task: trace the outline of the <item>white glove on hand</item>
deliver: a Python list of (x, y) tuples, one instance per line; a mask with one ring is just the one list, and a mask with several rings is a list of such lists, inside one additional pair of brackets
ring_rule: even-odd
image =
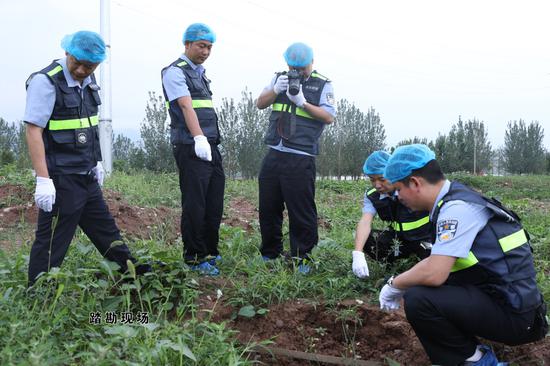
[(302, 87), (300, 84), (300, 90), (298, 94), (293, 96), (287, 90), (286, 94), (291, 101), (293, 103), (297, 106), (301, 108), (304, 104), (306, 101), (302, 91)]
[(286, 75), (281, 75), (277, 78), (276, 82), (273, 87), (273, 92), (274, 90), (275, 94), (279, 94), (286, 91), (288, 88), (288, 76)]
[(201, 160), (212, 161), (212, 158), (211, 147), (207, 139), (204, 135), (196, 135), (198, 136), (194, 136), (195, 146), (194, 145), (195, 153), (199, 159), (200, 158)]
[(359, 278), (365, 278), (369, 276), (369, 271), (364, 252), (355, 250), (352, 253), (353, 260), (352, 267), (353, 273)]
[(100, 186), (103, 186), (105, 175), (105, 171), (101, 163), (102, 162), (97, 162), (97, 165), (91, 170), (94, 172), (95, 176), (95, 178)]
[(54, 202), (55, 204), (56, 191), (55, 187), (52, 180), (53, 179), (42, 177), (37, 176), (36, 178), (35, 199), (36, 205), (41, 209), (46, 212), (51, 212)]
[(380, 292), (379, 299), (380, 305), (380, 309), (385, 310), (394, 310), (399, 309), (400, 305), (400, 301), (404, 293), (404, 290), (399, 289), (392, 286), (386, 283)]

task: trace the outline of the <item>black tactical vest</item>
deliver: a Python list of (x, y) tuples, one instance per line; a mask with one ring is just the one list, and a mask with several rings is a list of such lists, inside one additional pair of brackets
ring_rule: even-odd
[(470, 251), (468, 258), (457, 258), (447, 281), (448, 284), (469, 284), (477, 286), (501, 303), (511, 307), (514, 311), (521, 312), (529, 311), (539, 306), (542, 300), (541, 295), (536, 283), (536, 276), (528, 233), (523, 229), (518, 216), (495, 199), (485, 197), (458, 182), (452, 182), (449, 192), (442, 198), (435, 210), (433, 218), (434, 231), (434, 243), (435, 239), (437, 221), (440, 210), (447, 202), (459, 200), (484, 206), (491, 211), (492, 215), (486, 225), (476, 236)]
[(390, 223), (390, 227), (395, 230), (399, 239), (404, 242), (416, 242), (421, 241), (432, 242), (432, 226), (429, 221), (429, 212), (425, 211), (419, 212), (413, 212), (397, 200), (390, 197), (386, 199), (380, 199), (380, 194), (373, 188), (367, 192), (367, 197), (371, 202), (376, 210), (380, 219)]
[[(303, 109), (295, 106), (289, 99), (285, 93), (280, 93), (275, 100), (272, 106), (272, 112), (269, 119), (269, 126), (264, 141), (267, 145), (278, 145), (282, 139), (283, 146), (309, 153), (315, 155), (319, 155), (319, 139), (325, 127), (325, 123), (316, 119)], [(302, 84), (302, 91), (307, 102), (319, 107), (322, 91), (326, 83), (331, 81), (314, 70), (309, 78)], [(295, 108), (295, 124), (291, 120), (291, 113), (293, 108)], [(278, 73), (278, 77), (283, 73)]]
[[(99, 87), (93, 74), (91, 76), (92, 82), (86, 86), (81, 94), (78, 87), (69, 87), (61, 66), (54, 60), (50, 65), (38, 72), (47, 76), (55, 87), (56, 97), (54, 108), (49, 121), (43, 131), (43, 138), (45, 149), (47, 166), (50, 175), (79, 174), (87, 172), (96, 166), (97, 162), (102, 160), (99, 140), (98, 123), (98, 107), (101, 103), (99, 95)], [(27, 86), (31, 79), (36, 73), (33, 73), (27, 81)]]
[[(187, 85), (189, 90), (193, 108), (196, 113), (199, 123), (204, 135), (210, 143), (216, 144), (220, 144), (220, 135), (218, 127), (218, 119), (212, 103), (212, 93), (210, 89), (210, 81), (203, 72), (201, 77), (187, 62), (181, 59), (178, 59), (170, 65), (162, 70), (163, 71), (172, 66), (179, 68), (184, 73)], [(171, 144), (194, 144), (193, 136), (190, 133), (185, 121), (183, 113), (176, 100), (169, 101), (163, 84), (163, 91), (171, 121)]]

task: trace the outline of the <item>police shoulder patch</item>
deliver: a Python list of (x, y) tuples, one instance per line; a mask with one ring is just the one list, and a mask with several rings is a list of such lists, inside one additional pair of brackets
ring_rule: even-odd
[(334, 95), (333, 93), (327, 93), (326, 97), (327, 101), (328, 104), (332, 106), (333, 105), (335, 104), (335, 100)]
[(457, 230), (458, 224), (458, 220), (450, 219), (444, 219), (446, 220), (441, 220), (437, 222), (437, 237), (439, 241), (447, 241), (452, 239), (455, 235)]

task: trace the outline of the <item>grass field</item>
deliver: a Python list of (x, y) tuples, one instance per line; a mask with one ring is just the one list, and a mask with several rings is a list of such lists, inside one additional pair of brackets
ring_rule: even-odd
[[(336, 319), (354, 317), (349, 308), (342, 309), (339, 303), (360, 298), (375, 305), (381, 280), (387, 273), (397, 273), (413, 264), (412, 260), (403, 261), (392, 267), (370, 262), (371, 275), (368, 280), (357, 280), (351, 272), (351, 252), (355, 225), (359, 218), (363, 192), (367, 187), (367, 181), (324, 181), (317, 181), (317, 202), (320, 221), (320, 241), (313, 254), (314, 261), (312, 274), (304, 276), (283, 260), (266, 264), (260, 258), (258, 249), (260, 241), (257, 218), (248, 220), (249, 229), (223, 223), (221, 230), (222, 276), (214, 280), (203, 278), (189, 271), (181, 262), (181, 240), (166, 240), (163, 231), (179, 231), (177, 227), (158, 225), (149, 237), (128, 237), (128, 245), (141, 261), (160, 260), (167, 265), (135, 280), (131, 274), (122, 276), (116, 272), (116, 266), (101, 257), (85, 235), (78, 231), (61, 269), (55, 269), (41, 279), (33, 289), (27, 289), (27, 264), (35, 225), (23, 216), (16, 222), (2, 222), (0, 228), (0, 365), (250, 365), (259, 362), (249, 351), (255, 345), (254, 341), (243, 342), (230, 322), (236, 319), (263, 319), (273, 307), (298, 300), (334, 313)], [(458, 175), (452, 177), (500, 199), (519, 214), (531, 235), (540, 285), (546, 300), (550, 300), (550, 176), (478, 177)], [(162, 206), (177, 212), (180, 200), (176, 174), (137, 173), (129, 175), (117, 173), (107, 180), (105, 190), (119, 193), (128, 204), (146, 209)], [(236, 214), (230, 204), (241, 198), (257, 208), (257, 181), (227, 181), (225, 215)], [(0, 186), (17, 185), (32, 193), (33, 178), (3, 167), (0, 171)], [(28, 203), (28, 195), (0, 197), (0, 210)], [(215, 311), (203, 311), (205, 301), (227, 312), (224, 317)], [(382, 355), (379, 361), (391, 362), (392, 355)], [(315, 329), (321, 339), (325, 328)], [(302, 351), (316, 351), (311, 345)], [(382, 223), (376, 220), (375, 225), (382, 228)]]

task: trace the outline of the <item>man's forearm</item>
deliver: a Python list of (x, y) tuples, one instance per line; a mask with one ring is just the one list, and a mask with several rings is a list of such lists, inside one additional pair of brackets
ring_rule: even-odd
[(273, 89), (265, 89), (260, 95), (257, 100), (256, 102), (256, 106), (260, 109), (264, 109), (272, 105), (273, 103), (276, 99), (278, 94), (275, 93)]
[(45, 149), (42, 137), (42, 133), (43, 129), (39, 127), (33, 125), (27, 124), (26, 133), (26, 137), (28, 149), (32, 164), (37, 176), (42, 177), (49, 177), (49, 174), (46, 162), (45, 153)]
[(330, 124), (334, 121), (334, 117), (328, 112), (321, 107), (317, 106), (314, 105), (306, 101), (306, 103), (304, 103), (303, 109), (311, 115), (317, 120), (324, 122), (326, 124)]

